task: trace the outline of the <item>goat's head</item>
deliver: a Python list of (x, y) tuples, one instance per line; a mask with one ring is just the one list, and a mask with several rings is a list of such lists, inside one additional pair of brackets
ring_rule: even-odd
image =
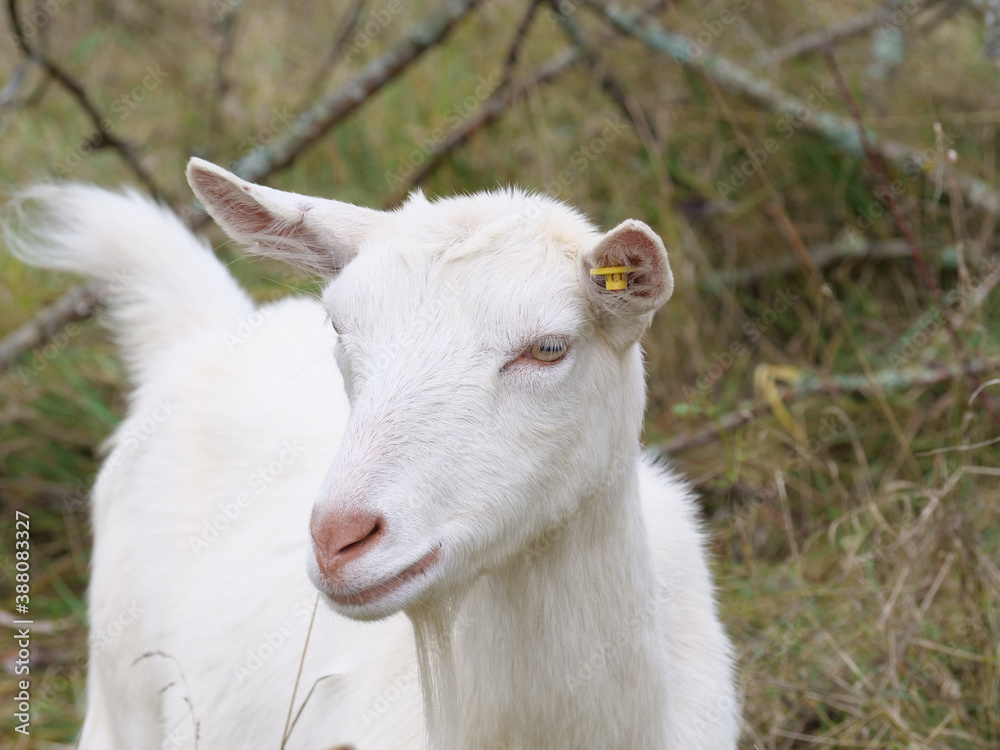
[[(634, 451), (644, 402), (639, 340), (657, 308), (671, 296), (673, 281), (662, 242), (644, 223), (629, 220), (603, 236), (577, 212), (550, 198), (509, 190), (429, 202), (419, 193), (396, 211), (382, 212), (252, 185), (207, 162), (192, 159), (187, 176), (197, 196), (227, 233), (259, 254), (282, 258), (331, 279), (323, 299), (338, 337), (334, 353), (353, 409), (346, 433), (313, 510), (310, 577), (339, 612), (357, 618), (377, 618), (460, 589), (482, 572), (506, 563), (546, 531), (565, 521), (602, 485), (625, 444)], [(628, 266), (627, 289), (612, 290), (591, 269)]]

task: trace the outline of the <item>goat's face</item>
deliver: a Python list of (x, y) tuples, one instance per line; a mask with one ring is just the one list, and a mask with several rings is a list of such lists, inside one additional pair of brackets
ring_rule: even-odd
[[(193, 161), (189, 168), (190, 183), (211, 213), (234, 238), (333, 278), (323, 298), (338, 336), (335, 353), (353, 407), (346, 434), (313, 509), (310, 576), (336, 609), (357, 619), (378, 617), (458, 591), (482, 572), (509, 562), (542, 533), (564, 521), (603, 484), (624, 437), (634, 441), (642, 418), (643, 388), (635, 344), (655, 310), (672, 292), (672, 279), (662, 243), (645, 225), (631, 220), (603, 236), (575, 212), (550, 199), (514, 193), (493, 193), (429, 203), (419, 194), (396, 212), (382, 213), (335, 202), (292, 195), (249, 184), (205, 162)], [(610, 290), (589, 269), (607, 266), (633, 266), (625, 291)]]

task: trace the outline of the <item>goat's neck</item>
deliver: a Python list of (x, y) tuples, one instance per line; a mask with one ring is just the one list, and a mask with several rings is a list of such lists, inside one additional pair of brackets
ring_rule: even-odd
[[(436, 672), (433, 701), (444, 701), (431, 709), (430, 731), (450, 743), (432, 746), (472, 750), (599, 747), (660, 748), (664, 746), (661, 712), (664, 701), (663, 659), (657, 627), (655, 575), (640, 508), (637, 471), (638, 445), (616, 462), (630, 468), (609, 477), (599, 491), (581, 499), (580, 510), (561, 527), (543, 536), (500, 569), (485, 575), (469, 594), (451, 629), (418, 626), (418, 645), (425, 676)], [(446, 673), (455, 668), (454, 681)]]

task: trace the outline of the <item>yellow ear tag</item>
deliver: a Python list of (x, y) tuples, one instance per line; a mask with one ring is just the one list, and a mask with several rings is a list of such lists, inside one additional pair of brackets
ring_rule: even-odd
[(605, 288), (608, 290), (619, 291), (628, 288), (626, 273), (637, 271), (636, 267), (605, 267), (590, 269), (590, 274), (596, 276), (601, 275), (605, 276)]

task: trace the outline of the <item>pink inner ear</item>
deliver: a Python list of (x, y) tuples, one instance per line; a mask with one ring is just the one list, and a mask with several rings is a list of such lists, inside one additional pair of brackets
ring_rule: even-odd
[(594, 249), (587, 263), (588, 271), (595, 267), (630, 267), (636, 269), (627, 274), (628, 287), (622, 290), (608, 290), (602, 277), (590, 276), (589, 290), (595, 302), (602, 308), (619, 315), (635, 315), (654, 310), (665, 302), (672, 290), (672, 281), (668, 262), (660, 240), (650, 229), (640, 222), (633, 220), (627, 220), (606, 234)]
[(615, 265), (644, 266), (658, 257), (658, 249), (646, 233), (636, 228), (626, 228), (616, 233), (602, 250), (602, 264)]
[[(629, 290), (635, 297), (646, 298), (658, 296), (661, 290), (661, 285), (658, 281), (664, 272), (658, 247), (648, 234), (639, 228), (625, 227), (609, 237), (599, 251), (597, 259), (599, 266), (623, 266), (637, 268), (636, 272), (629, 274)], [(597, 284), (603, 288), (603, 283), (598, 280)]]
[(193, 181), (204, 195), (213, 205), (214, 212), (236, 232), (250, 234), (262, 234), (271, 228), (275, 222), (275, 217), (251, 196), (249, 186), (238, 186), (213, 174), (196, 171), (192, 176)]

